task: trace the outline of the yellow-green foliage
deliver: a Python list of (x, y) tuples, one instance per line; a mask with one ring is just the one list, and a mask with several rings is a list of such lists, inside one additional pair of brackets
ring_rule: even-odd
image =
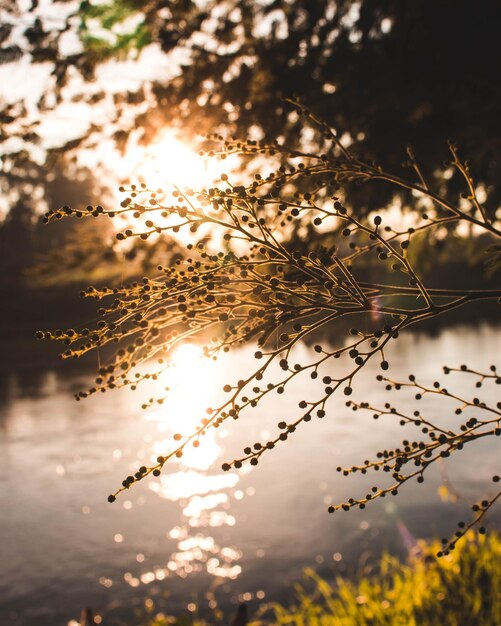
[[(339, 577), (333, 586), (309, 569), (305, 571), (306, 587), (298, 586), (296, 603), (288, 607), (278, 604), (263, 606), (258, 617), (248, 622), (249, 626), (499, 626), (501, 622), (501, 538), (499, 534), (480, 535), (469, 532), (448, 556), (437, 559), (435, 555), (440, 548), (439, 542), (420, 543), (420, 555), (411, 558), (404, 564), (386, 554), (381, 560), (378, 574), (351, 582)], [(143, 626), (213, 626), (231, 623), (231, 616), (208, 621), (196, 619), (166, 617), (158, 614)]]
[(306, 577), (314, 583), (314, 591), (310, 593), (299, 588), (297, 605), (289, 608), (276, 604), (272, 607), (274, 615), (270, 623), (262, 620), (261, 624), (271, 623), (283, 626), (487, 626), (498, 626), (501, 622), (501, 540), (498, 534), (493, 533), (487, 536), (468, 534), (448, 556), (438, 559), (434, 556), (440, 548), (439, 543), (421, 544), (422, 556), (411, 558), (406, 565), (389, 556), (383, 556), (379, 575), (350, 582), (339, 577), (334, 588), (311, 570), (306, 570)]
[[(82, 43), (86, 52), (93, 52), (99, 60), (105, 60), (110, 57), (125, 57), (131, 52), (137, 54), (147, 45), (151, 42), (150, 34), (141, 18), (140, 6), (132, 0), (112, 0), (108, 2), (102, 2), (94, 3), (86, 0), (80, 4), (78, 13), (81, 21), (79, 30)], [(128, 25), (128, 19), (140, 18)]]

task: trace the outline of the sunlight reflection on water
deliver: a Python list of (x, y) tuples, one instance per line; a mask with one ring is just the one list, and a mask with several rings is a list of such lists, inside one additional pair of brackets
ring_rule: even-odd
[[(225, 526), (234, 527), (238, 518), (229, 512), (230, 500), (240, 500), (245, 497), (245, 492), (236, 488), (242, 477), (252, 469), (249, 465), (244, 465), (239, 472), (224, 473), (219, 471), (224, 453), (222, 444), (227, 432), (225, 428), (208, 430), (202, 438), (200, 448), (187, 447), (182, 457), (167, 465), (159, 479), (148, 483), (149, 489), (162, 499), (178, 503), (180, 507), (179, 522), (166, 533), (177, 544), (164, 568), (142, 573), (140, 577), (130, 577), (125, 580), (132, 586), (153, 582), (159, 575), (163, 578), (173, 575), (183, 578), (195, 572), (205, 572), (216, 577), (234, 579), (241, 574), (241, 549), (215, 541), (212, 530)], [(163, 455), (172, 448), (172, 437), (175, 432), (188, 436), (206, 414), (207, 407), (217, 404), (223, 384), (236, 378), (233, 361), (224, 358), (216, 361), (206, 358), (198, 345), (186, 344), (178, 348), (172, 358), (172, 365), (155, 383), (151, 393), (165, 396), (160, 405), (145, 415), (146, 419), (155, 421), (160, 438), (150, 441), (149, 452), (142, 451), (141, 459), (146, 455), (153, 464), (158, 455)], [(303, 363), (311, 359), (310, 348), (301, 343), (291, 357)], [(450, 351), (450, 340), (446, 332), (442, 339), (443, 353)], [(257, 434), (264, 441), (272, 436), (267, 428), (261, 428)], [(388, 503), (384, 510), (392, 517), (396, 510), (393, 503)], [(327, 506), (336, 498), (330, 494), (324, 494), (323, 503)], [(291, 395), (306, 392), (297, 381)], [(279, 406), (292, 408), (298, 402), (293, 403), (282, 400)], [(339, 360), (336, 364), (328, 364), (329, 371), (343, 367)], [(318, 564), (324, 563), (324, 556), (318, 555), (314, 558)], [(328, 487), (323, 480), (319, 485), (321, 492)], [(333, 556), (333, 561), (341, 561), (342, 557)], [(402, 522), (397, 520), (397, 528), (403, 528)], [(272, 380), (276, 372), (269, 368)], [(271, 405), (267, 397), (263, 407)], [(370, 528), (361, 524), (360, 529)], [(272, 405), (274, 413), (278, 406)]]
[[(140, 385), (135, 393), (123, 390), (75, 403), (72, 394), (92, 381), (87, 373), (36, 372), (0, 380), (0, 495), (7, 504), (0, 517), (5, 567), (0, 573), (0, 623), (60, 626), (78, 614), (83, 602), (107, 612), (129, 608), (128, 619), (132, 614), (132, 601), (153, 597), (174, 613), (192, 606), (210, 608), (215, 590), (227, 605), (243, 599), (269, 597), (277, 599), (300, 578), (304, 566), (315, 566), (329, 578), (345, 572), (385, 547), (397, 553), (407, 550), (403, 537), (429, 537), (449, 533), (456, 520), (468, 510), (471, 498), (488, 489), (497, 452), (496, 442), (484, 441), (445, 464), (452, 487), (463, 497), (456, 502), (442, 502), (436, 493), (444, 478), (436, 471), (420, 486), (412, 486), (394, 500), (377, 503), (363, 511), (327, 516), (326, 505), (366, 491), (369, 478), (358, 475), (346, 480), (336, 472), (337, 465), (352, 465), (372, 456), (383, 447), (400, 442), (405, 432), (388, 417), (374, 425), (371, 415), (349, 411), (342, 398), (334, 398), (325, 420), (313, 420), (285, 445), (278, 445), (256, 469), (222, 472), (221, 463), (233, 459), (245, 445), (270, 437), (276, 430), (277, 421), (297, 414), (300, 399), (315, 392), (312, 381), (293, 385), (287, 394), (273, 397), (230, 424), (208, 432), (197, 449), (190, 449), (182, 458), (169, 461), (159, 479), (150, 478), (125, 493), (110, 507), (105, 497), (128, 472), (173, 449), (173, 433), (188, 433), (205, 415), (206, 407), (220, 403), (223, 385), (245, 376), (252, 363), (252, 348), (237, 351), (214, 362), (204, 358), (194, 345), (181, 347), (176, 364), (161, 379)], [(422, 335), (405, 334), (390, 349), (392, 373), (401, 378), (412, 372), (428, 382), (440, 375), (440, 366), (465, 362), (478, 369), (498, 360), (501, 348), (499, 329), (490, 327), (448, 329), (433, 339)], [(380, 365), (369, 364), (353, 395), (379, 404), (385, 401), (385, 390), (374, 381)], [(452, 413), (429, 399), (422, 406), (446, 423)], [(141, 413), (140, 404), (165, 394), (165, 402)], [(301, 363), (312, 357), (310, 346), (301, 345), (296, 356)], [(485, 385), (481, 391), (499, 400), (499, 387)], [(403, 409), (414, 406), (413, 396), (400, 398)], [(477, 394), (474, 387), (466, 389), (460, 380), (463, 392)]]
[[(201, 534), (200, 530), (224, 526), (235, 526), (235, 517), (216, 507), (228, 506), (229, 492), (240, 481), (237, 474), (206, 472), (216, 466), (216, 460), (221, 456), (222, 450), (216, 439), (222, 433), (211, 428), (202, 439), (200, 447), (187, 447), (176, 471), (168, 470), (158, 481), (150, 483), (149, 488), (160, 497), (173, 501), (181, 501), (183, 525), (174, 527), (169, 533), (170, 537), (177, 540), (177, 549), (161, 572), (164, 577), (172, 572), (182, 577), (203, 569), (210, 574), (218, 577), (234, 579), (240, 574), (241, 568), (236, 562), (241, 558), (241, 552), (231, 547), (218, 545), (212, 536), (206, 533)], [(149, 414), (149, 419), (156, 421), (160, 432), (166, 431), (171, 438), (155, 441), (150, 461), (154, 463), (157, 456), (165, 453), (172, 444), (172, 433), (189, 434), (206, 414), (206, 409), (215, 401), (217, 394), (216, 383), (221, 376), (228, 375), (227, 368), (205, 357), (200, 347), (192, 344), (185, 344), (177, 348), (172, 358), (172, 365), (155, 384), (161, 394), (167, 389), (166, 399), (161, 406)], [(198, 534), (191, 534), (196, 527)], [(135, 586), (137, 579), (131, 578)]]

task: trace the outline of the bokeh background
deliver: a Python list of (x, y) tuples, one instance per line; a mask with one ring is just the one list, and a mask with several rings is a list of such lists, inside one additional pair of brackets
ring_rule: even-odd
[[(219, 431), (203, 454), (182, 461), (165, 481), (140, 486), (115, 508), (106, 504), (106, 496), (137, 461), (158, 454), (166, 437), (195, 416), (234, 371), (245, 371), (250, 353), (243, 349), (207, 370), (194, 346), (181, 349), (173, 382), (178, 392), (164, 413), (141, 412), (142, 397), (126, 391), (76, 404), (72, 394), (88, 385), (98, 361), (95, 355), (79, 363), (60, 363), (55, 347), (34, 341), (35, 330), (84, 324), (96, 317), (95, 306), (77, 295), (88, 284), (115, 284), (126, 278), (151, 275), (159, 262), (175, 261), (184, 243), (176, 239), (118, 246), (111, 220), (66, 220), (47, 226), (39, 219), (46, 210), (66, 205), (115, 207), (121, 198), (117, 187), (127, 181), (204, 186), (228, 168), (243, 178), (267, 163), (252, 161), (215, 162), (197, 156), (209, 133), (282, 141), (294, 148), (322, 144), (322, 134), (306, 128), (287, 98), (298, 98), (331, 126), (351, 149), (399, 174), (408, 144), (412, 144), (423, 171), (440, 192), (459, 199), (461, 180), (447, 164), (447, 140), (453, 139), (470, 164), (479, 195), (491, 217), (498, 211), (501, 138), (498, 34), (501, 6), (495, 2), (435, 0), (256, 0), (101, 1), (6, 0), (0, 4), (0, 454), (1, 531), (0, 622), (7, 624), (60, 626), (78, 618), (82, 606), (92, 606), (111, 623), (130, 623), (153, 602), (168, 613), (229, 610), (243, 600), (254, 606), (269, 598), (284, 600), (305, 566), (313, 566), (328, 578), (370, 566), (384, 549), (404, 556), (419, 539), (445, 534), (490, 477), (496, 451), (492, 443), (479, 444), (475, 455), (441, 467), (426, 485), (389, 503), (334, 519), (325, 514), (326, 506), (364, 488), (358, 478), (343, 481), (334, 468), (362, 460), (398, 435), (393, 424), (376, 424), (336, 403), (329, 421), (312, 424), (303, 438), (282, 448), (251, 473), (220, 474), (220, 462), (263, 433), (298, 402), (293, 394), (276, 404), (264, 405), (241, 431)], [(469, 306), (395, 343), (392, 356), (397, 372), (421, 374), (428, 382), (439, 376), (442, 364), (488, 368), (500, 355), (499, 306)], [(499, 250), (489, 239), (474, 232), (444, 230), (423, 243), (418, 268), (430, 286), (489, 288), (498, 283)], [(378, 210), (404, 221), (413, 208), (413, 196), (377, 185), (348, 185), (339, 191), (347, 205), (362, 215)], [(355, 389), (359, 399), (384, 397), (369, 366), (364, 384)], [(429, 406), (446, 417), (450, 406)], [(485, 388), (486, 399), (495, 400), (495, 388)], [(492, 513), (492, 525), (500, 525), (499, 513)]]

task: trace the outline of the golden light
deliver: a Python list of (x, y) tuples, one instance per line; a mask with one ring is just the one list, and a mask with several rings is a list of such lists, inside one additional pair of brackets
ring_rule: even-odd
[(239, 160), (236, 154), (224, 160), (199, 155), (198, 147), (185, 141), (172, 129), (166, 129), (159, 132), (153, 141), (146, 146), (140, 143), (140, 137), (130, 136), (124, 154), (119, 156), (115, 151), (115, 157), (107, 159), (119, 179), (123, 182), (127, 180), (133, 183), (143, 182), (147, 184), (149, 188), (170, 190), (174, 187), (198, 189), (209, 186), (220, 180), (221, 174), (238, 168)]
[[(156, 442), (153, 448), (152, 460), (173, 446), (172, 434), (179, 433), (183, 436), (191, 434), (200, 424), (202, 418), (207, 417), (206, 409), (216, 401), (217, 392), (222, 386), (221, 379), (224, 375), (224, 370), (219, 363), (205, 357), (201, 348), (194, 344), (183, 344), (176, 349), (171, 360), (172, 366), (157, 383), (163, 387), (168, 386), (165, 402), (150, 414), (150, 418), (158, 422), (159, 429), (167, 433), (169, 437)], [(221, 473), (218, 466), (215, 474), (206, 474), (216, 463), (222, 451), (216, 436), (221, 434), (214, 429), (209, 429), (205, 435), (200, 438), (200, 445), (196, 448), (188, 443), (179, 462), (177, 471), (167, 473), (158, 481), (152, 484), (152, 488), (165, 498), (175, 500), (218, 491), (225, 488), (234, 487), (238, 480), (238, 475)]]
[(178, 346), (171, 358), (172, 367), (167, 371), (163, 380), (170, 389), (162, 413), (165, 409), (165, 419), (169, 427), (177, 428), (182, 434), (186, 434), (199, 424), (201, 419), (206, 416), (206, 409), (210, 406), (215, 394), (213, 378), (215, 363), (203, 355), (202, 349), (198, 345), (188, 343)]
[(139, 154), (140, 162), (130, 177), (142, 179), (151, 187), (157, 188), (176, 185), (182, 188), (187, 187), (200, 188), (210, 183), (211, 173), (215, 176), (214, 167), (187, 144), (182, 141), (169, 129), (161, 133), (154, 142), (145, 148), (143, 155)]
[(186, 142), (174, 129), (163, 129), (148, 145), (142, 144), (140, 132), (131, 132), (124, 151), (120, 151), (111, 138), (104, 139), (97, 148), (82, 150), (79, 156), (79, 166), (95, 169), (100, 164), (105, 164), (107, 174), (111, 179), (115, 179), (115, 185), (110, 179), (112, 189), (122, 184), (145, 182), (152, 189), (162, 188), (170, 190), (174, 187), (200, 189), (219, 181), (222, 173), (238, 169), (239, 160), (236, 154), (222, 161), (217, 158), (210, 158), (199, 155), (198, 141)]
[[(217, 391), (223, 384), (215, 382), (221, 375), (219, 364), (205, 357), (201, 348), (193, 344), (183, 344), (176, 349), (171, 360), (172, 366), (159, 381), (160, 386), (169, 388), (165, 401), (159, 408), (152, 413), (151, 417), (158, 422), (161, 429), (170, 433), (179, 433), (184, 436), (191, 434), (196, 427), (200, 424), (202, 419), (207, 416), (206, 409), (216, 401)], [(200, 447), (187, 446), (183, 456), (183, 465), (189, 468), (200, 469), (208, 469), (218, 457), (220, 450), (215, 437), (215, 432), (212, 428), (200, 441)], [(161, 447), (165, 452), (165, 446), (171, 446), (173, 441), (169, 440), (165, 442), (158, 442), (154, 453), (163, 454)]]
[[(169, 536), (177, 541), (177, 549), (171, 556), (166, 567), (160, 570), (161, 576), (175, 575), (184, 577), (193, 572), (205, 570), (216, 577), (235, 579), (241, 572), (241, 566), (236, 563), (241, 557), (241, 552), (232, 547), (219, 545), (211, 535), (201, 534), (201, 530), (223, 526), (235, 526), (236, 518), (227, 511), (231, 493), (239, 481), (239, 474), (222, 472), (217, 461), (222, 451), (217, 439), (222, 436), (220, 430), (211, 429), (201, 438), (199, 447), (187, 446), (182, 457), (167, 468), (157, 480), (150, 482), (150, 489), (162, 498), (179, 502), (182, 508), (182, 525), (171, 529)], [(177, 348), (171, 358), (171, 366), (156, 384), (169, 388), (166, 399), (151, 416), (159, 423), (159, 429), (167, 433), (168, 437), (155, 443), (151, 460), (173, 448), (172, 433), (190, 435), (206, 414), (206, 409), (217, 401), (217, 392), (222, 388), (226, 370), (221, 361), (215, 362), (204, 356), (201, 348), (193, 344), (184, 344)], [(150, 582), (142, 577), (137, 582)]]

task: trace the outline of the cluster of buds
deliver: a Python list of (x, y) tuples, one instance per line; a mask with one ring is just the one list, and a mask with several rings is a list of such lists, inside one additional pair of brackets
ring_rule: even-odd
[[(384, 349), (408, 327), (473, 301), (500, 298), (501, 290), (430, 289), (415, 268), (412, 251), (415, 236), (463, 221), (499, 238), (501, 232), (479, 203), (467, 166), (460, 160), (455, 146), (450, 145), (452, 163), (465, 179), (469, 208), (443, 197), (427, 184), (410, 150), (409, 161), (418, 181), (407, 180), (358, 159), (345, 148), (332, 130), (322, 126), (332, 145), (324, 154), (297, 152), (282, 145), (212, 138), (218, 146), (208, 156), (225, 158), (229, 154), (264, 155), (281, 163), (267, 176), (256, 174), (249, 184), (235, 186), (225, 174), (219, 186), (197, 190), (151, 189), (144, 184), (121, 188), (125, 196), (119, 208), (109, 211), (100, 206), (79, 209), (66, 206), (45, 215), (47, 223), (70, 215), (79, 218), (128, 217), (130, 226), (116, 234), (118, 242), (136, 238), (156, 244), (164, 235), (189, 230), (192, 243), (186, 244), (186, 253), (172, 263), (158, 266), (158, 274), (115, 287), (90, 287), (80, 295), (100, 301), (99, 321), (91, 328), (39, 332), (38, 337), (57, 340), (65, 344), (60, 358), (77, 358), (95, 348), (117, 343), (112, 359), (101, 367), (92, 387), (77, 394), (77, 399), (118, 387), (136, 388), (143, 380), (157, 377), (168, 367), (171, 350), (190, 339), (202, 343), (208, 359), (248, 342), (254, 343), (256, 364), (250, 376), (224, 385), (225, 399), (217, 406), (208, 408), (192, 432), (176, 433), (173, 446), (151, 466), (144, 466), (127, 478), (109, 500), (150, 474), (159, 475), (171, 457), (180, 457), (188, 444), (197, 447), (207, 430), (236, 419), (272, 393), (283, 394), (305, 373), (322, 385), (315, 397), (301, 399), (295, 419), (279, 422), (277, 434), (271, 440), (246, 446), (243, 454), (222, 464), (224, 470), (258, 463), (263, 454), (289, 438), (304, 422), (327, 416), (329, 399), (338, 391), (350, 396), (355, 378), (370, 359), (378, 359), (383, 372), (390, 368)], [(442, 432), (415, 416), (413, 420), (430, 432), (428, 444), (406, 442), (398, 451), (385, 451), (381, 460), (349, 471), (385, 470), (393, 472), (397, 482), (389, 491), (376, 488), (363, 499), (341, 504), (340, 508), (363, 507), (370, 500), (397, 492), (407, 479), (401, 472), (408, 458), (419, 464), (414, 475), (420, 481), (432, 458), (460, 450), (464, 443), (477, 437), (477, 422), (460, 435)], [(382, 215), (359, 216), (341, 195), (342, 183), (354, 181), (380, 180), (428, 199), (430, 210), (415, 210), (415, 226), (405, 229), (393, 228)], [(292, 363), (294, 346), (303, 341), (314, 343), (314, 358), (304, 363)], [(341, 374), (320, 376), (319, 371), (335, 358), (346, 364)], [(283, 372), (275, 383), (261, 383), (273, 362)], [(145, 360), (157, 363), (148, 375), (137, 370)], [(325, 331), (338, 342), (316, 343)], [(164, 402), (165, 395), (149, 400), (145, 406)], [(321, 125), (308, 111), (300, 110), (306, 119)], [(389, 389), (403, 386), (384, 378)]]

